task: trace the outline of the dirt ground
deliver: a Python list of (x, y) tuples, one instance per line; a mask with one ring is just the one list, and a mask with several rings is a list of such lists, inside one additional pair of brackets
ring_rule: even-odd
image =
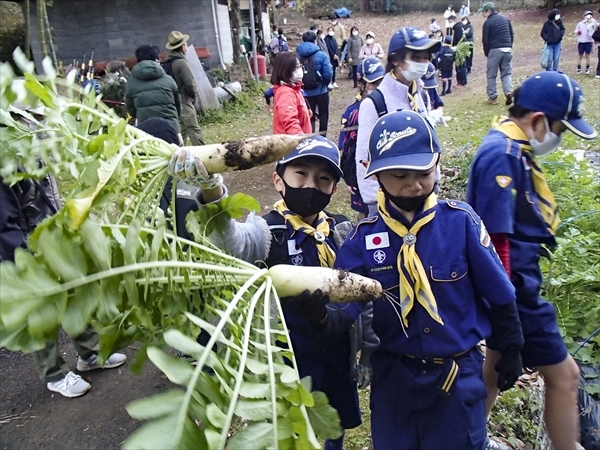
[[(48, 391), (38, 377), (31, 356), (0, 349), (0, 449), (116, 449), (141, 424), (127, 415), (125, 407), (131, 401), (167, 390), (171, 384), (151, 363), (147, 363), (141, 375), (132, 374), (127, 365), (112, 370), (88, 372), (84, 376), (92, 385), (91, 391), (81, 398), (68, 399)], [(258, 199), (265, 212), (279, 198), (272, 188), (272, 165), (246, 171), (228, 175), (226, 181), (231, 192), (243, 191)], [(377, 34), (377, 41), (386, 47), (388, 37), (401, 25), (416, 24), (427, 28), (431, 12), (398, 17), (358, 16), (343, 21), (348, 28), (356, 22), (363, 33), (373, 29)], [(339, 117), (356, 94), (346, 74), (338, 76), (339, 87), (331, 95), (329, 138), (337, 142)], [(480, 38), (482, 18), (473, 17), (476, 33), (474, 65), (468, 88), (456, 90), (458, 96), (480, 95), (484, 99), (485, 67)], [(521, 42), (515, 46), (515, 73), (522, 78), (539, 67), (540, 42)], [(547, 14), (547, 10), (512, 12), (507, 13), (514, 23), (529, 24), (539, 30)], [(598, 10), (599, 4), (573, 8), (563, 11), (568, 34), (572, 32), (584, 8)], [(63, 333), (60, 339), (61, 349), (70, 367), (74, 368), (76, 361), (75, 352), (68, 338)], [(569, 36), (569, 45), (564, 48), (562, 58), (572, 66), (575, 60), (575, 45), (570, 42), (575, 38)], [(132, 347), (124, 350), (131, 361), (134, 357), (136, 349)]]

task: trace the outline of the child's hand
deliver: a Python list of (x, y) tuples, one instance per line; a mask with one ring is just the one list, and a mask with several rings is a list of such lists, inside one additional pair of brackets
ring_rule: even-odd
[(166, 171), (172, 176), (194, 186), (199, 187), (204, 190), (210, 189), (214, 189), (222, 185), (223, 179), (220, 174), (209, 175), (204, 165), (200, 159), (194, 156), (192, 152), (184, 147), (182, 148), (172, 144), (174, 151)]
[(582, 31), (581, 30), (577, 30), (577, 34), (580, 35), (582, 34)]
[(373, 373), (372, 367), (359, 364), (357, 367), (357, 383), (359, 389), (363, 389), (367, 388), (370, 384)]
[(267, 104), (264, 106), (264, 110), (265, 114), (270, 114), (271, 112), (271, 106)]

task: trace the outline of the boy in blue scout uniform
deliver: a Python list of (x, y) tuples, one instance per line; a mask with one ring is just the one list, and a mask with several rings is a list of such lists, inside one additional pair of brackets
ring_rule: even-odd
[(516, 308), (514, 290), (493, 248), (483, 223), (467, 204), (456, 201), (440, 201), (434, 192), (435, 174), (441, 150), (433, 128), (423, 116), (411, 111), (397, 111), (381, 117), (374, 126), (369, 141), (369, 159), (366, 176), (376, 176), (381, 188), (377, 195), (378, 214), (360, 221), (339, 250), (335, 266), (380, 281), (386, 293), (385, 297), (373, 303), (373, 329), (380, 340), (380, 346), (372, 355), (371, 424), (374, 449), (381, 449), (484, 449), (486, 442), (485, 402), (486, 391), (482, 378), (482, 356), (475, 347), (479, 341), (493, 335), (502, 349), (502, 358), (498, 365), (500, 388), (505, 389), (513, 385), (522, 370), (519, 353), (523, 340)]
[[(521, 354), (525, 366), (538, 369), (546, 381), (545, 426), (555, 449), (573, 449), (578, 436), (577, 389), (579, 378), (578, 367), (567, 351), (558, 329), (555, 311), (552, 305), (540, 297), (542, 277), (538, 264), (542, 244), (555, 246), (554, 236), (559, 220), (556, 202), (547, 184), (537, 157), (550, 153), (560, 145), (562, 132), (568, 130), (585, 139), (597, 138), (597, 132), (581, 118), (583, 93), (578, 83), (564, 73), (549, 71), (531, 75), (514, 93), (514, 104), (509, 110), (509, 117), (496, 120), (483, 141), (472, 163), (467, 192), (467, 200), (484, 221), (507, 272), (516, 290), (517, 303), (525, 341)], [(487, 413), (491, 411), (497, 395), (493, 367), (498, 359), (497, 344), (493, 339), (488, 341), (488, 354), (484, 367), (485, 380), (488, 388)]]
[[(339, 150), (332, 142), (320, 135), (302, 141), (293, 152), (278, 162), (273, 178), (275, 188), (283, 198), (274, 204), (275, 210), (261, 218), (251, 213), (244, 224), (231, 220), (224, 232), (211, 235), (212, 242), (229, 253), (249, 262), (265, 261), (268, 266), (279, 264), (331, 267), (335, 261), (339, 246), (353, 226), (342, 216), (332, 216), (322, 211), (328, 204), (342, 175)], [(328, 304), (328, 298), (319, 291), (311, 293), (307, 290), (299, 298), (281, 298), (285, 318), (290, 334), (301, 377), (311, 376), (313, 390), (325, 392), (331, 404), (338, 412), (344, 429), (354, 428), (361, 424), (356, 377), (361, 385), (368, 384), (370, 351), (378, 345), (378, 339), (370, 330), (370, 310), (362, 311), (362, 305)], [(220, 175), (208, 175), (202, 163), (183, 147), (175, 152), (170, 164), (170, 172), (176, 177), (201, 188), (197, 199), (201, 205), (216, 202), (228, 194)], [(343, 435), (338, 439), (326, 441), (325, 450), (343, 449)], [(360, 365), (356, 367), (356, 355), (359, 347), (361, 351)], [(326, 321), (331, 324), (327, 332), (323, 329)]]

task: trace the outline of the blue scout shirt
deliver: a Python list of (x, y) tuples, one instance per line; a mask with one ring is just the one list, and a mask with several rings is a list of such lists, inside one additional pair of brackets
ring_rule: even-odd
[(549, 232), (541, 214), (537, 195), (533, 187), (530, 147), (526, 135), (522, 133), (511, 138), (501, 131), (492, 128), (485, 137), (472, 162), (467, 191), (467, 200), (484, 222), (490, 234), (506, 234), (510, 243), (511, 276), (519, 297), (537, 297), (541, 286), (542, 277), (538, 263), (541, 244), (555, 245), (554, 236)]
[[(399, 277), (397, 257), (404, 240), (388, 228), (379, 215), (367, 218), (360, 222), (346, 240), (338, 253), (335, 266), (379, 281), (386, 292), (392, 296), (393, 300), (381, 299), (373, 302), (373, 329), (381, 341), (380, 350), (392, 354), (405, 354), (432, 357), (450, 357), (471, 348), (491, 334), (491, 328), (486, 301), (496, 304), (507, 304), (515, 299), (514, 289), (492, 245), (489, 237), (480, 219), (466, 203), (438, 200), (435, 218), (417, 233), (416, 250), (426, 271), (444, 326), (435, 321), (422, 306), (416, 303), (408, 315), (408, 327), (404, 329), (400, 319), (398, 302), (399, 292)], [(403, 217), (389, 205), (388, 210), (395, 219), (401, 221), (410, 228)], [(415, 221), (422, 217), (422, 212), (415, 216)]]

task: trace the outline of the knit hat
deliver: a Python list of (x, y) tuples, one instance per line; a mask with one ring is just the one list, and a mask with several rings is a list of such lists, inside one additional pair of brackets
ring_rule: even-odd
[(529, 111), (542, 112), (552, 119), (559, 120), (571, 131), (580, 137), (586, 139), (595, 139), (599, 134), (582, 118), (583, 108), (583, 93), (579, 84), (572, 78), (562, 72), (552, 71), (544, 71), (535, 74), (526, 79), (521, 85), (515, 100), (515, 104)]
[(495, 10), (495, 7), (494, 3), (490, 2), (488, 2), (484, 4), (483, 5), (478, 11), (478, 12), (493, 11)]

